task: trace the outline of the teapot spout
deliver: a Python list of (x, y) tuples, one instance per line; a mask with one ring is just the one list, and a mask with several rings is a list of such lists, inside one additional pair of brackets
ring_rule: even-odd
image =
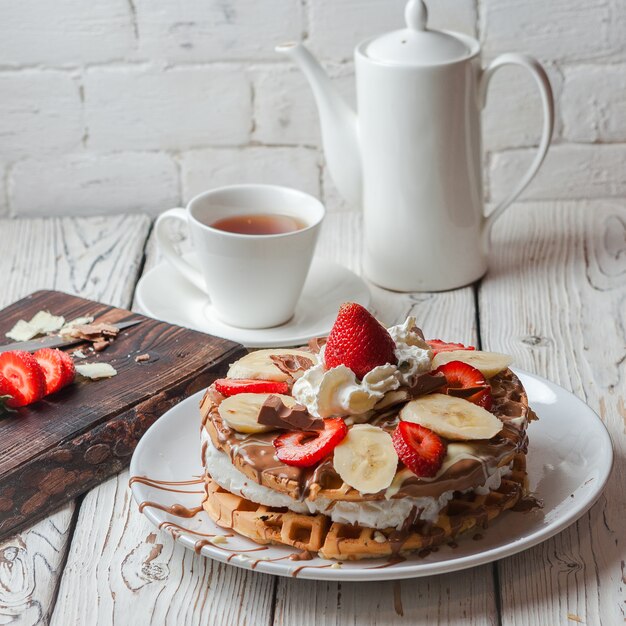
[(276, 51), (286, 55), (294, 61), (306, 77), (312, 90), (319, 113), (324, 151), (330, 173), (340, 193), (347, 201), (360, 207), (362, 191), (362, 173), (356, 114), (337, 91), (326, 73), (315, 58), (305, 46), (299, 43), (288, 43), (276, 47)]

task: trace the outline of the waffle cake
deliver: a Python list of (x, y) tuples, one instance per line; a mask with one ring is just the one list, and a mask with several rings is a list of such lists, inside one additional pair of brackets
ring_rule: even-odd
[(414, 319), (386, 330), (363, 308), (350, 304), (343, 306), (328, 339), (316, 340), (304, 349), (257, 350), (231, 365), (227, 377), (208, 387), (200, 406), (202, 418), (201, 436), (206, 492), (204, 508), (218, 525), (229, 528), (261, 544), (282, 544), (338, 560), (390, 557), (428, 549), (474, 529), (483, 528), (503, 511), (513, 508), (526, 493), (527, 425), (534, 417), (521, 382), (509, 368), (509, 357), (437, 340), (426, 342)]

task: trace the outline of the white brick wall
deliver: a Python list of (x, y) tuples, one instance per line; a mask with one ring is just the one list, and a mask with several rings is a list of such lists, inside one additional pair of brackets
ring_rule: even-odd
[(134, 37), (131, 4), (126, 0), (55, 0), (51, 3), (44, 0), (3, 1), (0, 7), (0, 64), (18, 68), (30, 65), (74, 66), (92, 63), (126, 59), (133, 53)]
[(243, 181), (251, 183), (270, 183), (295, 187), (319, 197), (320, 193), (320, 170), (318, 153), (315, 149), (299, 147), (263, 147), (245, 147), (239, 150), (229, 149), (207, 149), (184, 153), (181, 158), (181, 171), (183, 186), (183, 203), (187, 201), (200, 192), (214, 186), (235, 184)]
[[(402, 26), (405, 0), (191, 0), (176, 2), (153, 0), (7, 0), (0, 4), (0, 215), (87, 214), (133, 210), (157, 212), (181, 203), (204, 188), (236, 182), (263, 182), (293, 185), (320, 196), (332, 211), (350, 208), (340, 198), (324, 165), (316, 110), (304, 78), (285, 58), (274, 53), (274, 44), (289, 40), (304, 40), (323, 60), (336, 85), (350, 101), (354, 101), (352, 49), (361, 39)], [(429, 0), (432, 27), (458, 30), (481, 38), (487, 60), (504, 51), (530, 52), (546, 65), (558, 100), (555, 144), (539, 176), (523, 196), (528, 199), (626, 196), (626, 38), (626, 4), (620, 0)], [(483, 120), (487, 192), (493, 202), (509, 190), (529, 162), (540, 133), (541, 111), (534, 84), (520, 69), (506, 68), (495, 74)]]
[(6, 163), (22, 157), (35, 157), (48, 152), (70, 152), (80, 147), (84, 129), (83, 114), (79, 86), (70, 74), (54, 70), (29, 70), (0, 72), (0, 159)]
[(181, 150), (213, 144), (222, 145), (242, 145), (248, 141), (251, 127), (251, 108), (250, 87), (244, 71), (239, 68), (205, 66), (201, 67), (181, 66), (163, 70), (154, 67), (114, 66), (90, 68), (86, 73), (84, 82), (86, 123), (88, 132), (87, 147), (96, 151), (123, 149)]

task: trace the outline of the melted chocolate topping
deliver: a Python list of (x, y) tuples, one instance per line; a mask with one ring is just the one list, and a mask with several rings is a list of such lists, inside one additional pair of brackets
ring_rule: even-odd
[(314, 366), (314, 361), (301, 355), (293, 354), (285, 354), (281, 355), (271, 355), (269, 358), (282, 372), (290, 376), (299, 371), (304, 371), (309, 369)]
[[(503, 428), (493, 439), (450, 443), (447, 460), (437, 476), (429, 479), (419, 477), (406, 470), (398, 473), (396, 488), (391, 498), (416, 497), (438, 497), (444, 492), (454, 490), (463, 491), (484, 483), (487, 473), (512, 459), (516, 452), (525, 450), (527, 445), (526, 429), (528, 412), (524, 405), (525, 392), (516, 376), (508, 369), (489, 380), (493, 398), (492, 412), (503, 422)], [(214, 444), (229, 455), (238, 468), (256, 481), (289, 493), (293, 497), (314, 499), (318, 492), (325, 489), (339, 490), (345, 485), (334, 469), (331, 456), (315, 467), (305, 468), (285, 465), (276, 458), (273, 443), (276, 434), (271, 432), (243, 436), (229, 428), (220, 418), (217, 408), (214, 404), (206, 416), (205, 422)], [(369, 422), (382, 428), (391, 434), (399, 422), (398, 407), (393, 407), (373, 417)], [(375, 494), (360, 495), (359, 500), (385, 500), (385, 490)], [(346, 488), (346, 496), (351, 500), (350, 489)]]
[(299, 404), (289, 407), (282, 402), (281, 398), (275, 395), (270, 395), (263, 404), (256, 421), (260, 424), (280, 429), (303, 431), (319, 431), (324, 430), (324, 422), (322, 418), (317, 418), (309, 414), (306, 408)]
[(431, 393), (440, 388), (446, 385), (447, 381), (445, 375), (441, 372), (434, 371), (423, 374), (419, 376), (413, 386), (409, 387), (408, 390), (412, 398)]

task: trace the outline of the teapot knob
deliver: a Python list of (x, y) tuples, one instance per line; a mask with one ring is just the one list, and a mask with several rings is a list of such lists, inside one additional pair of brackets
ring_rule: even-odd
[(428, 14), (427, 8), (423, 0), (409, 0), (405, 9), (405, 19), (409, 29), (422, 31), (426, 29)]

